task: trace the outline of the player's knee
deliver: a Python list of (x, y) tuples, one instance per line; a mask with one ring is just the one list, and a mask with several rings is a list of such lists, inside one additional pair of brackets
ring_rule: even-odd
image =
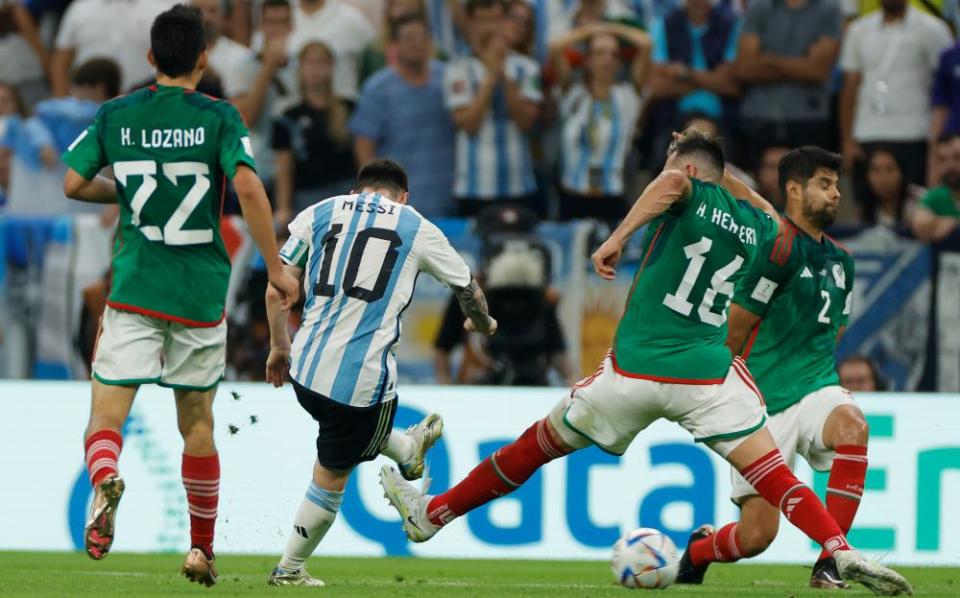
[(869, 426), (861, 411), (854, 407), (841, 407), (834, 413), (834, 417), (838, 417), (837, 424), (837, 445), (854, 445), (863, 446), (867, 444), (869, 433)]
[(185, 451), (190, 454), (206, 453), (215, 449), (212, 423), (203, 419), (199, 419), (188, 422), (180, 422), (179, 428), (184, 441)]
[(776, 526), (756, 525), (745, 527), (741, 525), (737, 530), (742, 552), (745, 557), (750, 557), (755, 556), (765, 551), (772, 543), (776, 537), (778, 531)]

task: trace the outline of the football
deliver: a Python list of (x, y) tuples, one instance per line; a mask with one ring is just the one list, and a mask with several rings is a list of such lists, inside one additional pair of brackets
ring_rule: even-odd
[(678, 559), (677, 548), (671, 539), (656, 529), (648, 528), (640, 528), (627, 533), (617, 541), (613, 547), (611, 569), (617, 581), (621, 586), (632, 589), (663, 589), (673, 584), (676, 579), (678, 570)]

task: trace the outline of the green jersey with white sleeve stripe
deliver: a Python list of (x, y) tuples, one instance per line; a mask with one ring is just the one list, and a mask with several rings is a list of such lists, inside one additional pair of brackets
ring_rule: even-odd
[(614, 362), (620, 374), (663, 382), (712, 384), (724, 381), (732, 360), (725, 343), (728, 306), (739, 278), (743, 276), (764, 238), (773, 234), (777, 226), (770, 217), (744, 201), (735, 198), (719, 185), (691, 178), (691, 192), (649, 224), (643, 246), (643, 260), (636, 275), (614, 342)]
[(91, 125), (72, 143), (63, 157), (67, 165), (89, 181), (103, 168), (110, 165), (116, 181), (120, 214), (112, 262), (112, 282), (108, 304), (115, 309), (145, 314), (194, 326), (215, 326), (222, 320), (231, 264), (219, 230), (226, 176), (232, 179), (241, 165), (256, 169), (246, 127), (234, 105), (183, 88), (154, 85), (103, 104)]

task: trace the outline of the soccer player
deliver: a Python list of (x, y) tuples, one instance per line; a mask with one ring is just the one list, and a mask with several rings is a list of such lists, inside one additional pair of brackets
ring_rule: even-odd
[(390, 160), (376, 159), (366, 163), (357, 175), (357, 193), (325, 199), (300, 213), (289, 226), (291, 235), (279, 254), (291, 275), (304, 278), (306, 297), (302, 323), (291, 345), (287, 328), (288, 312), (275, 289), (268, 289), (266, 297), (272, 347), (267, 363), (267, 380), (280, 387), (288, 372), (300, 405), (318, 422), (317, 454), (312, 481), (297, 514), (282, 558), (267, 580), (270, 585), (325, 585), (308, 574), (303, 565), (332, 525), (341, 504), (343, 490), (354, 467), (383, 453), (399, 463), (406, 480), (421, 476), (424, 452), (440, 437), (442, 421), (432, 414), (406, 433), (391, 432), (397, 405), (395, 347), (399, 339), (401, 314), (411, 300), (417, 276), (423, 270), (453, 289), (466, 319), (465, 328), (490, 335), (496, 330), (496, 321), (488, 315), (486, 300), (466, 265), (438, 228), (408, 205), (407, 176), (401, 167)]
[[(387, 498), (400, 513), (407, 536), (418, 543), (429, 539), (453, 519), (517, 488), (545, 463), (592, 444), (614, 454), (623, 454), (636, 434), (659, 418), (674, 421), (727, 460), (751, 482), (762, 497), (774, 505), (781, 505), (789, 520), (834, 556), (843, 576), (853, 580), (884, 580), (899, 589), (910, 587), (896, 572), (866, 560), (849, 546), (842, 531), (813, 492), (789, 471), (764, 423), (766, 418), (760, 393), (740, 357), (732, 360), (726, 345), (727, 307), (736, 285), (773, 226), (771, 220), (716, 184), (726, 179), (723, 152), (717, 141), (695, 132), (683, 135), (672, 144), (664, 171), (647, 188), (613, 234), (593, 255), (594, 267), (603, 278), (612, 279), (626, 240), (641, 226), (650, 221), (641, 263), (610, 353), (593, 375), (583, 380), (540, 421), (531, 426), (515, 442), (496, 451), (453, 488), (435, 497), (425, 496), (386, 465), (380, 475)], [(753, 195), (751, 201), (772, 212), (770, 205)]]
[[(843, 158), (820, 148), (811, 146), (791, 150), (779, 162), (779, 183), (786, 202), (785, 226), (780, 234), (766, 240), (748, 274), (738, 284), (729, 313), (728, 345), (733, 354), (743, 356), (766, 401), (769, 429), (789, 468), (799, 453), (815, 470), (830, 471), (825, 506), (845, 534), (849, 531), (862, 495), (867, 467), (867, 423), (849, 392), (839, 385), (835, 357), (836, 344), (850, 315), (855, 265), (850, 255), (822, 232), (835, 219), (840, 199), (838, 172)], [(764, 500), (743, 476), (734, 471), (732, 499), (741, 507), (740, 521), (715, 530), (707, 525), (695, 531), (681, 561), (678, 583), (701, 583), (710, 562), (729, 562), (761, 554), (777, 536), (779, 510)], [(823, 551), (812, 572), (810, 587), (829, 589), (846, 587), (829, 552)]]
[[(86, 551), (91, 558), (104, 559), (112, 545), (117, 506), (125, 488), (116, 464), (122, 447), (121, 430), (140, 385), (156, 383), (173, 389), (179, 428), (184, 440), (182, 474), (190, 517), (191, 548), (181, 571), (188, 579), (210, 586), (217, 582), (213, 545), (219, 486), (219, 460), (213, 437), (212, 401), (225, 367), (226, 328), (224, 306), (231, 266), (218, 227), (226, 176), (232, 180), (253, 237), (266, 259), (270, 282), (287, 304), (298, 295), (297, 281), (284, 272), (277, 253), (269, 202), (256, 172), (247, 131), (235, 107), (193, 91), (207, 64), (203, 26), (198, 10), (177, 5), (158, 16), (151, 27), (149, 62), (157, 68), (157, 84), (103, 104), (92, 123), (69, 147), (63, 158), (69, 168), (64, 181), (65, 195), (82, 201), (120, 204), (120, 215), (112, 263), (112, 284), (93, 362), (93, 394), (90, 419), (85, 434), (86, 463), (95, 493), (85, 533)], [(115, 181), (96, 174), (107, 165), (112, 168)]]

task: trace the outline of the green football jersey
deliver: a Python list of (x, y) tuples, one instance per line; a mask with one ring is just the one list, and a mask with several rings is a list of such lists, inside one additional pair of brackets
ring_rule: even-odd
[(736, 199), (720, 186), (691, 178), (692, 192), (650, 223), (643, 244), (643, 260), (636, 274), (614, 342), (614, 356), (619, 370), (626, 375), (668, 382), (691, 383), (721, 383), (725, 377), (733, 358), (725, 345), (727, 310), (737, 282), (744, 275), (762, 240), (777, 227), (773, 220), (744, 201)]
[(225, 177), (233, 178), (241, 164), (256, 169), (246, 126), (233, 105), (184, 88), (154, 85), (103, 104), (92, 123), (69, 147), (63, 158), (67, 165), (89, 181), (105, 166), (111, 166), (116, 180), (120, 215), (112, 262), (112, 284), (108, 304), (120, 310), (142, 313), (195, 326), (212, 326), (222, 321), (231, 265), (219, 230)]
[(765, 240), (758, 258), (737, 286), (734, 298), (736, 304), (763, 318), (751, 337), (744, 352), (748, 367), (758, 383), (770, 414), (782, 411), (818, 389), (839, 383), (835, 360), (836, 341), (840, 327), (847, 325), (852, 305), (852, 291), (854, 279), (854, 262), (851, 256), (826, 236), (819, 243), (784, 216), (785, 225), (781, 234)]

